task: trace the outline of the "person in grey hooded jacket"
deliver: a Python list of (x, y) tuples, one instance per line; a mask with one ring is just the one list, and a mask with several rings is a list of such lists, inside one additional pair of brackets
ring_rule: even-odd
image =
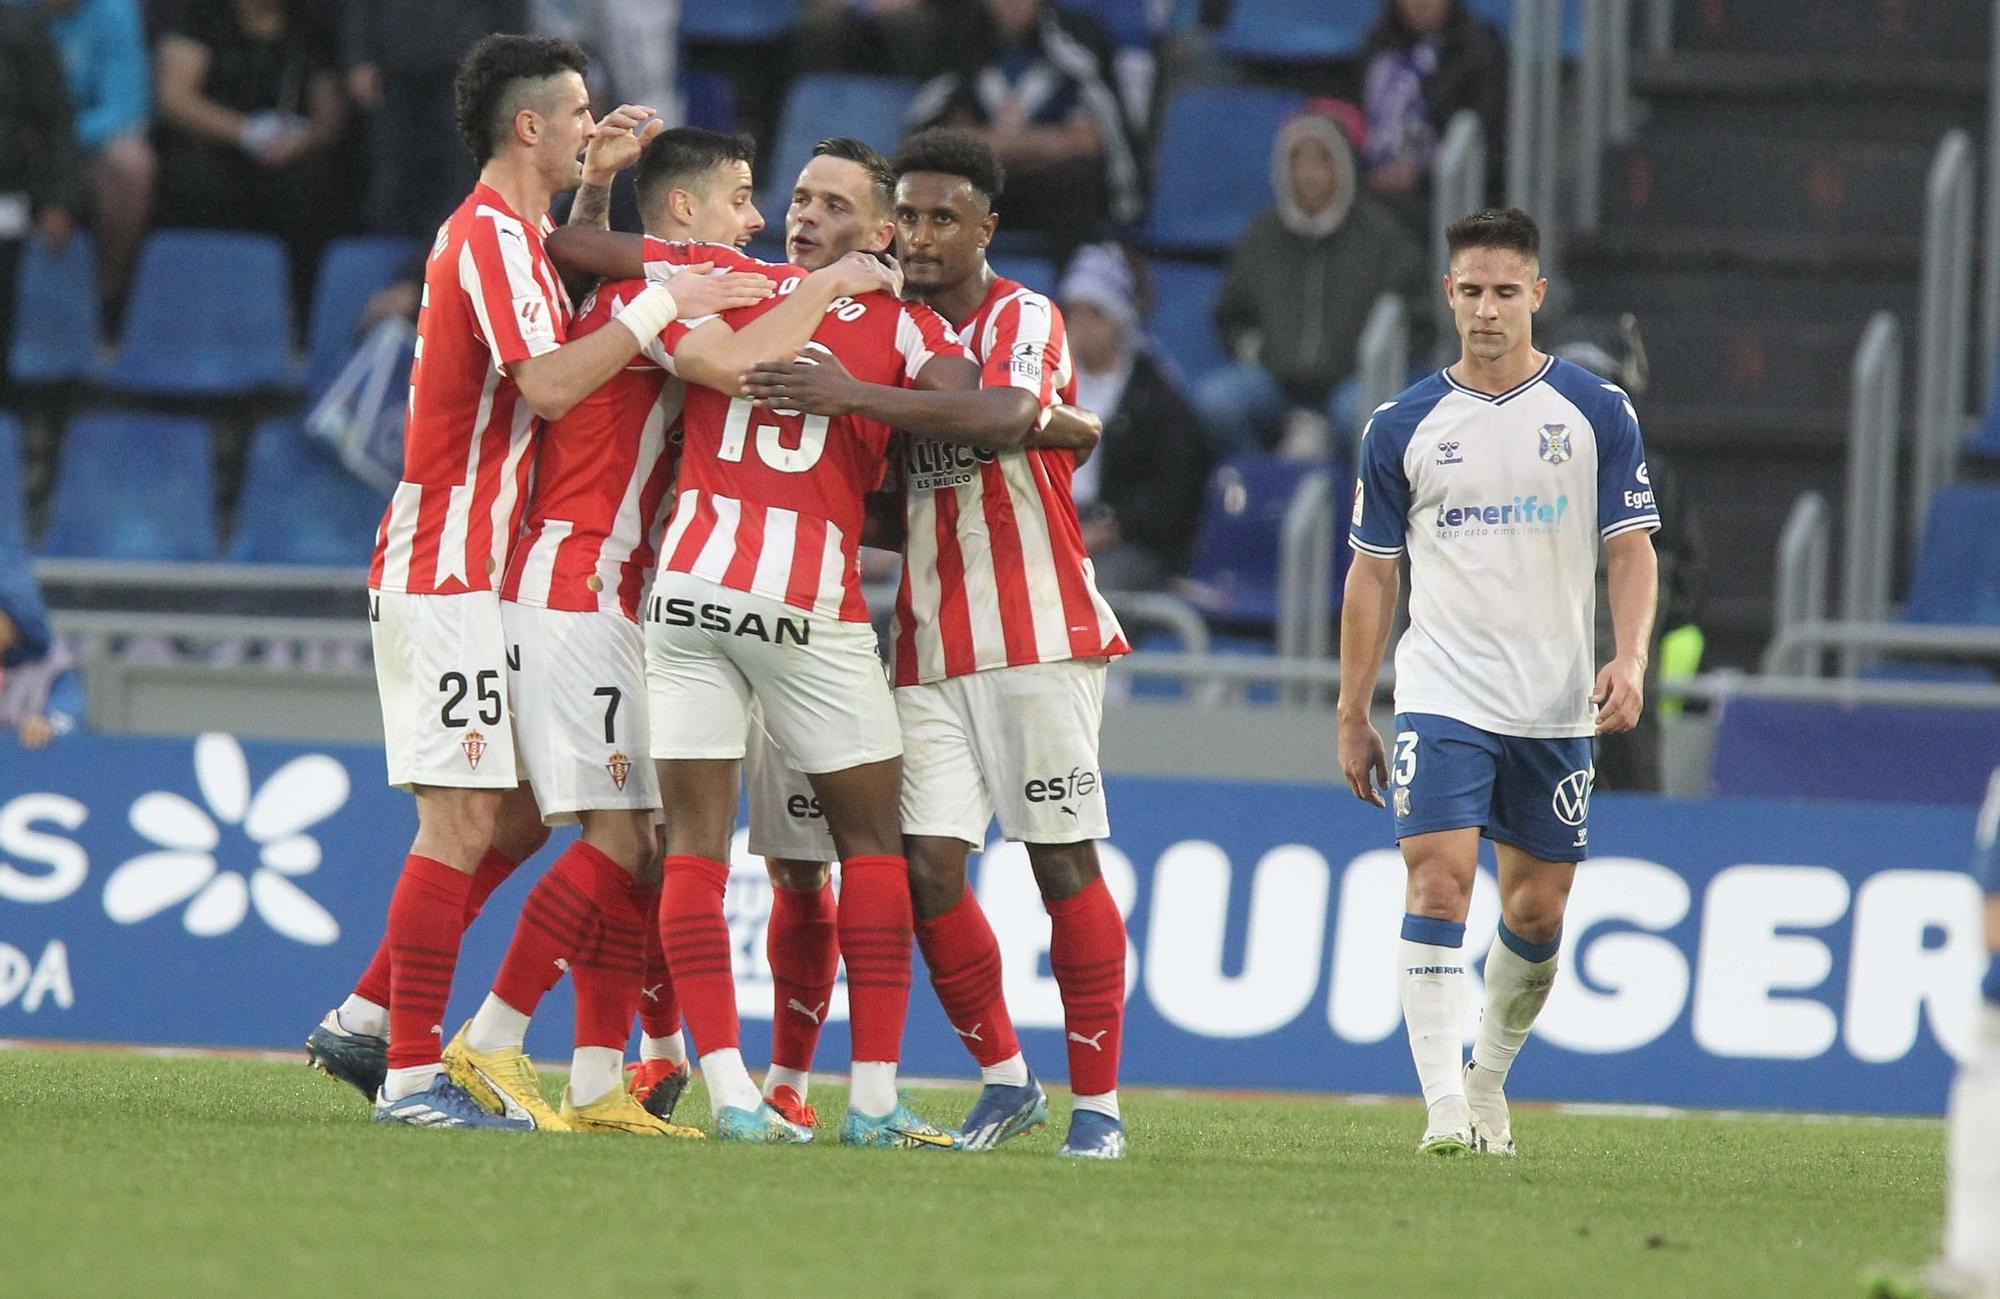
[(64, 651), (54, 641), (45, 606), (28, 557), (16, 551), (0, 550), (0, 729), (15, 732), (24, 748), (36, 750), (75, 728), (84, 718), (84, 701), (80, 675)]
[(1219, 458), (1277, 446), (1295, 409), (1322, 414), (1331, 426), (1340, 427), (1335, 391), (1352, 375), (1362, 326), (1377, 296), (1387, 290), (1402, 294), (1413, 319), (1426, 314), (1416, 309), (1440, 289), (1430, 284), (1424, 253), (1385, 207), (1359, 191), (1353, 150), (1330, 101), (1313, 101), (1283, 126), (1271, 151), (1274, 206), (1257, 217), (1231, 255), (1215, 314), (1215, 327), (1238, 363), (1203, 377), (1194, 398)]

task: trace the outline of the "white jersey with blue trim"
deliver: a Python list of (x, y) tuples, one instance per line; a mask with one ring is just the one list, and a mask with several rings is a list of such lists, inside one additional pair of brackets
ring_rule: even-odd
[(1411, 556), (1410, 624), (1396, 651), (1395, 711), (1443, 715), (1494, 733), (1526, 737), (1572, 737), (1593, 735), (1594, 622), (1598, 539), (1660, 526), (1635, 412), (1624, 390), (1571, 363), (1552, 357), (1529, 380), (1499, 396), (1475, 392), (1440, 370), (1374, 411), (1361, 446), (1350, 540), (1357, 552), (1384, 558)]

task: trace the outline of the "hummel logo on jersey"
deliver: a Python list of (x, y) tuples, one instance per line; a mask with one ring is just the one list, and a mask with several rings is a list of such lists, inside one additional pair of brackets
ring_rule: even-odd
[(953, 1029), (956, 1034), (970, 1041), (981, 1042), (985, 1040), (978, 1031), (983, 1027), (983, 1021), (975, 1024), (971, 1030), (960, 1029), (953, 1025)]
[(704, 603), (698, 607), (690, 599), (655, 597), (650, 604), (649, 620), (669, 626), (698, 627), (705, 631), (751, 637), (780, 646), (788, 642), (803, 646), (809, 644), (811, 623), (807, 620), (776, 616), (767, 621), (764, 615), (754, 612), (738, 615), (727, 606), (715, 603)]
[(1092, 1049), (1101, 1052), (1102, 1050), (1101, 1039), (1108, 1033), (1109, 1029), (1103, 1029), (1088, 1037), (1073, 1031), (1068, 1032), (1067, 1036), (1068, 1040), (1088, 1046)]
[(1453, 440), (1438, 442), (1437, 449), (1439, 454), (1437, 462), (1439, 465), (1464, 464), (1463, 458), (1460, 454), (1461, 443)]
[(795, 998), (788, 1000), (788, 1008), (807, 1018), (816, 1025), (821, 1025), (821, 1016), (828, 1004), (824, 1001), (815, 1007), (808, 1007)]

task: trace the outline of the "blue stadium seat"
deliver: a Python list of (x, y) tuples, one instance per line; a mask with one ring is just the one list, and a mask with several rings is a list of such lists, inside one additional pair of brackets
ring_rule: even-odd
[(1220, 50), (1237, 58), (1260, 63), (1320, 63), (1348, 57), (1358, 49), (1382, 9), (1381, 0), (1233, 0), (1228, 17), (1215, 42)]
[(1156, 303), (1147, 327), (1166, 357), (1190, 386), (1210, 371), (1227, 364), (1229, 359), (1214, 325), (1214, 307), (1224, 275), (1221, 268), (1203, 263), (1155, 261), (1150, 268)]
[(296, 420), (274, 419), (260, 424), (255, 432), (237, 513), (236, 530), (225, 557), (242, 562), (359, 567), (368, 564), (377, 529), (389, 498), (360, 481), (306, 437)]
[(905, 115), (916, 84), (906, 79), (818, 73), (798, 79), (788, 91), (775, 143), (766, 160), (760, 160), (760, 211), (771, 226), (782, 227), (792, 187), (819, 140), (842, 135), (859, 139), (886, 153), (892, 152), (902, 137)]
[(21, 435), (19, 425), (11, 415), (0, 411), (0, 549), (24, 550), (26, 543), (26, 498), (23, 481)]
[(29, 240), (20, 261), (11, 361), (13, 379), (22, 385), (42, 385), (86, 379), (97, 370), (101, 324), (93, 248), (87, 236), (73, 236), (59, 257), (50, 257), (39, 241)]
[(783, 36), (798, 18), (802, 0), (702, 0), (683, 7), (680, 20), (680, 35), (684, 41), (735, 44), (758, 44), (773, 41)]
[(1053, 298), (1057, 293), (1060, 283), (1060, 275), (1052, 262), (1042, 258), (1013, 255), (989, 255), (989, 263), (998, 275), (1015, 281), (1030, 289)]
[(1931, 499), (1910, 594), (1902, 619), (1911, 623), (2000, 625), (2000, 484), (1967, 482), (1941, 488)]
[(305, 385), (308, 394), (318, 394), (336, 377), (356, 342), (354, 333), (366, 303), (377, 292), (396, 282), (413, 263), (423, 247), (421, 241), (388, 237), (363, 237), (337, 240), (326, 249), (319, 268), (308, 329)]
[(1225, 462), (1212, 473), (1204, 499), (1189, 574), (1189, 597), (1212, 621), (1239, 630), (1267, 630), (1277, 625), (1281, 538), (1285, 514), (1304, 475), (1312, 466), (1267, 455), (1243, 455)]
[[(1497, 28), (1503, 37), (1510, 35), (1514, 12), (1514, 0), (1467, 0), (1467, 7), (1475, 17), (1482, 18)], [(1563, 5), (1561, 42), (1564, 55), (1574, 59), (1580, 55), (1582, 40), (1582, 2)]]
[(1113, 44), (1122, 48), (1145, 48), (1151, 46), (1153, 34), (1149, 10), (1152, 6), (1149, 0), (1056, 0), (1059, 9), (1091, 18), (1101, 26)]
[(167, 229), (150, 235), (141, 253), (119, 350), (101, 380), (110, 388), (159, 396), (235, 396), (289, 385), (293, 378), (290, 354), (291, 308), (285, 245), (269, 235)]
[(77, 417), (64, 434), (49, 526), (39, 551), (50, 556), (161, 561), (212, 560), (217, 554), (212, 443), (208, 424), (195, 418), (133, 412), (89, 412)]
[(1150, 217), (1145, 229), (1145, 242), (1154, 250), (1196, 253), (1225, 251), (1235, 244), (1255, 214), (1271, 206), (1270, 147), (1283, 121), (1302, 102), (1296, 94), (1259, 88), (1231, 87), (1183, 91), (1167, 105), (1160, 135)]

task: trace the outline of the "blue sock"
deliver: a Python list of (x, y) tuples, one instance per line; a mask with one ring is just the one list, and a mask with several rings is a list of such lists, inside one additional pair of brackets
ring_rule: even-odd
[(1531, 943), (1513, 932), (1502, 919), (1498, 929), (1499, 941), (1522, 960), (1531, 964), (1541, 964), (1555, 958), (1560, 948), (1561, 931), (1545, 943)]
[(1415, 915), (1406, 913), (1402, 922), (1401, 936), (1403, 940), (1449, 948), (1458, 948), (1463, 946), (1465, 923)]

